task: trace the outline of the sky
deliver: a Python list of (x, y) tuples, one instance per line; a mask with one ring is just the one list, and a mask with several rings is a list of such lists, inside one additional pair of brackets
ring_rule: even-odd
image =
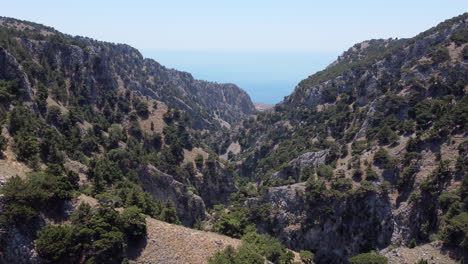
[(381, 1), (377, 0), (330, 0), (324, 1), (306, 0), (241, 0), (231, 1), (209, 0), (186, 1), (178, 0), (153, 1), (89, 0), (74, 1), (42, 0), (0, 0), (0, 16), (4, 16), (27, 20), (51, 26), (64, 33), (86, 36), (105, 41), (128, 44), (140, 50), (144, 56), (152, 58), (169, 67), (191, 72), (197, 78), (213, 81), (236, 83), (250, 94), (253, 100), (265, 103), (276, 103), (291, 92), (298, 82), (329, 64), (344, 51), (356, 43), (372, 38), (411, 37), (431, 27), (444, 20), (468, 11), (468, 1), (454, 0), (404, 0)]

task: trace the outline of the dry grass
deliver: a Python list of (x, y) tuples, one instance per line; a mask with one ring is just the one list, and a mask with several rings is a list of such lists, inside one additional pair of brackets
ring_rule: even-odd
[(90, 205), (91, 207), (95, 207), (99, 204), (98, 203), (97, 199), (94, 198), (86, 195), (85, 194), (81, 194), (77, 197), (76, 202), (77, 206), (78, 205), (82, 203), (86, 203)]
[(406, 263), (409, 264), (417, 263), (419, 260), (423, 259), (428, 261), (428, 263), (447, 264), (453, 264), (457, 261), (449, 257), (448, 252), (444, 252), (441, 248), (442, 244), (440, 241), (437, 241), (432, 243), (419, 246), (414, 248), (400, 247), (392, 249), (388, 248), (381, 251), (381, 253), (388, 258), (388, 264), (402, 264)]
[(13, 151), (14, 142), (8, 132), (6, 128), (0, 128), (2, 134), (8, 142), (7, 145), (7, 149), (3, 152), (3, 156), (0, 160), (0, 181), (4, 181), (12, 177), (17, 175), (22, 176), (31, 171), (31, 169), (21, 162), (17, 161), (16, 155)]
[(183, 164), (187, 163), (188, 162), (194, 162), (197, 155), (199, 154), (203, 156), (204, 160), (205, 160), (208, 158), (209, 154), (201, 148), (195, 147), (190, 151), (186, 149), (183, 149), (184, 155), (184, 159), (182, 163)]
[(225, 153), (219, 157), (225, 160), (228, 160), (228, 153), (231, 152), (234, 154), (239, 154), (241, 151), (241, 147), (238, 141), (231, 143), (227, 149)]
[[(153, 100), (149, 100), (148, 102), (149, 108), (150, 113), (147, 119), (141, 119), (140, 121), (140, 125), (143, 131), (148, 132), (152, 132), (151, 129), (151, 123), (153, 122), (154, 129), (153, 132), (160, 133), (162, 134), (163, 130), (163, 129), (166, 125), (165, 121), (163, 119), (163, 115), (167, 112), (168, 108), (164, 103), (157, 101)], [(157, 105), (157, 109), (153, 109), (153, 105), (156, 101)]]
[(224, 249), (229, 245), (236, 247), (240, 245), (242, 241), (214, 233), (201, 231), (188, 228), (159, 221), (151, 218), (147, 218), (147, 228), (148, 232), (147, 243), (140, 256), (130, 263), (143, 263), (147, 264), (152, 263), (175, 264), (196, 264), (207, 263), (209, 258), (216, 252)]

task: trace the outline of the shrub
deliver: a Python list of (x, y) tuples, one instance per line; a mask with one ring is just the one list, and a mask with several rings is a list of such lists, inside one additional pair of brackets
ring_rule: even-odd
[(392, 159), (388, 152), (385, 148), (379, 148), (379, 149), (374, 155), (374, 163), (385, 168), (387, 168), (391, 166)]
[(447, 61), (450, 57), (448, 49), (445, 47), (441, 47), (437, 49), (433, 52), (432, 57), (433, 62), (436, 64)]
[(414, 178), (413, 176), (417, 173), (418, 169), (418, 166), (414, 165), (410, 165), (410, 166), (404, 168), (401, 174), (397, 180), (397, 186), (400, 188), (402, 188), (409, 184), (413, 179)]
[(341, 192), (345, 192), (352, 189), (352, 180), (348, 178), (338, 178), (337, 180), (332, 183), (332, 188)]
[(124, 232), (132, 238), (132, 239), (142, 237), (146, 235), (146, 226), (145, 217), (141, 214), (141, 210), (134, 206), (126, 208), (119, 216), (118, 220)]
[(243, 244), (236, 251), (232, 246), (228, 246), (224, 251), (215, 253), (215, 255), (209, 259), (208, 263), (211, 264), (264, 264), (264, 258), (252, 249), (249, 245)]
[(333, 178), (333, 168), (330, 166), (322, 164), (322, 165), (319, 166), (316, 171), (318, 176), (322, 177), (329, 180)]
[(259, 254), (266, 257), (266, 259), (274, 263), (289, 263), (293, 258), (290, 253), (285, 246), (280, 243), (278, 239), (265, 234), (259, 234), (254, 231), (250, 231), (245, 234), (242, 238), (242, 240), (251, 245), (252, 248)]
[(72, 252), (71, 247), (73, 246), (72, 237), (72, 228), (68, 226), (47, 226), (38, 231), (38, 237), (35, 243), (36, 248), (40, 256), (48, 263), (59, 263), (66, 260)]
[(137, 113), (140, 117), (147, 118), (149, 113), (148, 109), (148, 105), (146, 101), (140, 101), (135, 105), (135, 109)]
[(14, 99), (14, 95), (12, 94), (12, 90), (11, 83), (3, 80), (0, 80), (0, 102), (1, 104), (8, 103), (13, 99)]
[(370, 181), (374, 181), (379, 180), (379, 176), (372, 168), (370, 164), (369, 165), (366, 169), (366, 180)]
[(2, 137), (4, 136), (0, 134), (0, 157), (3, 156), (3, 153), (1, 153), (7, 149), (7, 141), (5, 137)]
[(315, 257), (314, 253), (313, 253), (310, 251), (305, 250), (301, 250), (299, 253), (301, 260), (304, 264), (312, 264), (313, 262), (314, 257)]
[(166, 203), (166, 206), (163, 208), (159, 217), (160, 220), (170, 223), (177, 224), (181, 224), (177, 214), (177, 210), (173, 201), (169, 199), (168, 199)]
[(468, 60), (468, 46), (465, 46), (462, 51), (462, 57), (464, 60)]
[(460, 201), (460, 197), (454, 192), (443, 192), (439, 197), (439, 201), (442, 209), (446, 211), (449, 207), (450, 206), (456, 202)]
[(468, 212), (464, 212), (448, 220), (446, 225), (442, 232), (442, 239), (446, 242), (454, 245), (458, 245), (462, 247), (466, 250), (468, 250)]
[(415, 248), (417, 245), (416, 241), (414, 238), (410, 240), (408, 244), (408, 247), (411, 248)]
[(377, 132), (376, 137), (378, 140), (380, 144), (388, 145), (389, 144), (393, 144), (398, 138), (397, 134), (389, 127), (389, 126), (385, 125)]
[(323, 199), (326, 191), (327, 191), (325, 183), (322, 180), (318, 179), (313, 178), (315, 177), (311, 177), (307, 180), (306, 185), (306, 197), (308, 201), (313, 202), (317, 202)]
[(387, 258), (378, 254), (374, 252), (368, 252), (370, 253), (365, 253), (352, 257), (349, 259), (347, 260), (352, 264), (387, 264), (388, 262)]
[(2, 199), (4, 203), (3, 213), (0, 219), (4, 222), (19, 224), (26, 222), (37, 214), (37, 209), (42, 202), (47, 199), (47, 193), (43, 190), (34, 185), (28, 180), (24, 180), (18, 176), (16, 176), (9, 179), (4, 186), (1, 187), (0, 192), (3, 196)]
[(468, 28), (465, 27), (453, 33), (450, 39), (456, 43), (457, 45), (461, 45), (468, 42)]
[(249, 223), (245, 210), (235, 210), (229, 213), (225, 212), (220, 212), (218, 218), (213, 227), (216, 232), (233, 237), (240, 238), (244, 233), (246, 228)]
[(367, 147), (367, 141), (365, 140), (360, 140), (356, 141), (353, 141), (352, 146), (351, 144), (352, 150), (352, 154), (361, 154)]

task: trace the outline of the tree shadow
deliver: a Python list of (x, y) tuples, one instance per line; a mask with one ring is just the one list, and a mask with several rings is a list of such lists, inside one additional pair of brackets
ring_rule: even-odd
[(142, 253), (145, 248), (146, 248), (148, 241), (148, 237), (146, 236), (139, 239), (127, 241), (127, 245), (128, 245), (126, 253), (128, 259), (133, 260), (137, 259)]

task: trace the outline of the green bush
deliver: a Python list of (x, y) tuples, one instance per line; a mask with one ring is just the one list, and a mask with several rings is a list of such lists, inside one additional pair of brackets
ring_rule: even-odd
[(160, 213), (159, 219), (166, 222), (176, 224), (181, 224), (181, 223), (178, 217), (176, 208), (174, 203), (172, 200), (168, 199), (166, 203), (166, 205), (161, 211), (161, 215)]
[(462, 51), (462, 57), (464, 60), (468, 60), (468, 46), (465, 46)]
[(369, 165), (366, 169), (366, 180), (369, 181), (375, 181), (379, 180), (379, 176), (372, 168), (370, 164)]
[(46, 226), (38, 232), (38, 237), (36, 241), (36, 246), (41, 257), (48, 263), (122, 263), (126, 246), (126, 242), (144, 237), (146, 233), (146, 225), (144, 216), (140, 214), (140, 210), (135, 207), (127, 208), (120, 214), (113, 208), (107, 204), (101, 204), (96, 208), (92, 208), (87, 204), (81, 204), (73, 213), (71, 217), (71, 222), (69, 225), (55, 226)]
[(435, 64), (447, 61), (450, 57), (448, 49), (445, 47), (440, 47), (433, 52), (431, 57), (433, 61)]
[(250, 231), (245, 234), (241, 239), (248, 244), (250, 244), (253, 249), (259, 254), (266, 257), (266, 259), (274, 263), (290, 263), (294, 257), (291, 252), (287, 250), (285, 246), (280, 243), (279, 240), (266, 234), (260, 234), (254, 231)]
[(237, 249), (235, 249), (231, 246), (229, 246), (223, 251), (215, 253), (215, 255), (209, 259), (208, 263), (211, 264), (264, 264), (264, 258), (259, 254), (252, 249), (249, 245), (243, 244)]
[(141, 210), (134, 206), (125, 208), (123, 212), (119, 215), (119, 224), (125, 233), (131, 237), (129, 238), (138, 238), (142, 237), (146, 235), (146, 221), (144, 215), (141, 214)]
[(414, 238), (410, 240), (408, 244), (408, 247), (411, 248), (415, 248), (417, 245), (416, 241)]
[(389, 145), (387, 144), (392, 144), (399, 139), (397, 135), (389, 126), (385, 125), (377, 132), (376, 137), (378, 140), (380, 144)]
[(299, 253), (301, 260), (304, 264), (313, 264), (313, 260), (315, 257), (314, 253), (313, 253), (310, 251), (305, 250), (301, 250)]
[(228, 236), (239, 238), (244, 234), (245, 230), (249, 223), (249, 220), (247, 214), (246, 209), (239, 210), (234, 210), (230, 212), (218, 212), (217, 219), (213, 227), (214, 231), (215, 231)]
[(365, 253), (352, 257), (349, 259), (347, 260), (352, 264), (387, 264), (388, 262), (387, 258), (378, 254), (374, 252), (368, 252), (370, 253)]
[(414, 165), (410, 165), (410, 166), (404, 168), (401, 174), (397, 180), (397, 186), (400, 188), (402, 188), (406, 186), (414, 179), (414, 175), (416, 174), (418, 170), (418, 166)]
[(5, 137), (2, 137), (4, 136), (0, 134), (0, 157), (2, 157), (3, 155), (3, 153), (1, 153), (7, 149), (7, 143), (8, 143)]
[(445, 242), (455, 245), (458, 245), (462, 247), (466, 250), (468, 250), (468, 212), (464, 212), (448, 220), (445, 227), (442, 232), (442, 237)]
[(146, 101), (140, 101), (135, 105), (135, 109), (137, 113), (140, 117), (147, 118), (149, 113), (148, 109), (148, 105)]
[(2, 221), (14, 224), (20, 224), (26, 222), (37, 214), (37, 210), (42, 203), (47, 199), (47, 192), (43, 190), (28, 180), (24, 180), (18, 176), (16, 176), (11, 178), (1, 187), (0, 192), (3, 196), (2, 199), (4, 203), (3, 213), (0, 217)]
[(450, 39), (456, 43), (457, 45), (461, 45), (468, 42), (468, 28), (464, 27), (461, 29), (460, 29), (453, 33)]
[(459, 201), (460, 201), (460, 198), (458, 194), (454, 192), (448, 192), (444, 191), (439, 197), (439, 201), (442, 208), (442, 209), (446, 211), (450, 206)]
[(328, 180), (330, 180), (333, 178), (334, 172), (333, 174), (333, 169), (332, 167), (327, 165), (321, 164), (316, 170), (318, 176), (324, 178)]
[(352, 146), (351, 144), (352, 150), (352, 154), (361, 154), (365, 149), (366, 151), (367, 145), (367, 141), (365, 140), (361, 140), (357, 141), (353, 141)]
[(390, 155), (386, 149), (381, 147), (374, 155), (374, 163), (385, 168), (387, 168), (391, 166), (393, 161)]
[(46, 226), (38, 232), (37, 236), (37, 240), (35, 241), (35, 245), (39, 255), (48, 263), (65, 263), (72, 253), (73, 241), (72, 242), (73, 231), (70, 226)]
[(10, 103), (13, 98), (14, 100), (14, 96), (12, 93), (12, 84), (9, 82), (2, 80), (0, 80), (0, 104)]

